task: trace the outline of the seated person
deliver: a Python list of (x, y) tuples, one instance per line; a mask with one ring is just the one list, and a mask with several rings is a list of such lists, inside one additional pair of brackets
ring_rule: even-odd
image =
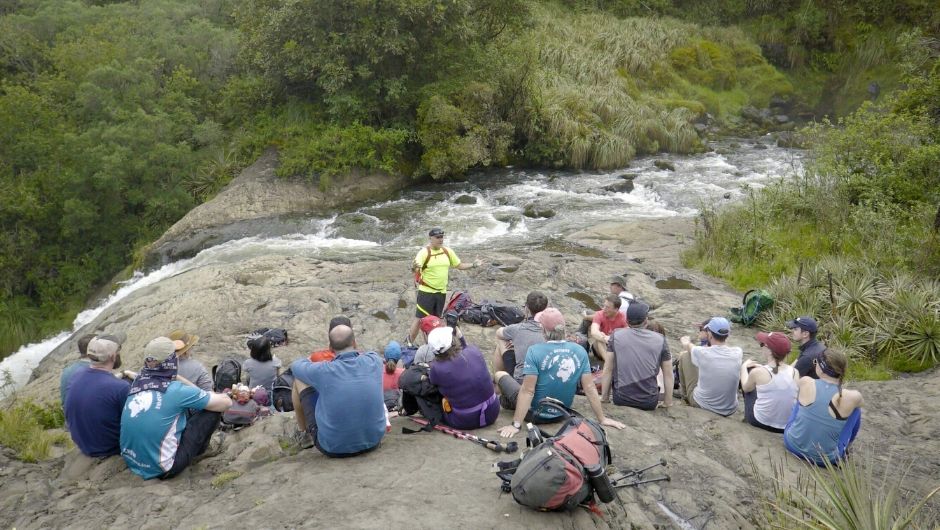
[(798, 398), (789, 421), (784, 430), (784, 442), (787, 449), (795, 455), (819, 466), (824, 466), (826, 461), (836, 465), (844, 458), (850, 445), (857, 435), (861, 422), (862, 395), (858, 391), (842, 389), (843, 378), (847, 367), (847, 358), (842, 352), (829, 348), (818, 355), (814, 362), (817, 379), (802, 377), (799, 381)]
[[(204, 391), (185, 379), (178, 377), (178, 367), (174, 341), (166, 337), (157, 337), (145, 346), (145, 365), (131, 386), (121, 418), (120, 437), (121, 454), (130, 470), (145, 479), (159, 478), (166, 479), (176, 476), (208, 449), (212, 435), (220, 424), (221, 414), (233, 404), (228, 395)], [(198, 411), (191, 416), (186, 413), (190, 410)], [(157, 359), (166, 358), (161, 362)]]
[(121, 343), (119, 338), (109, 335), (94, 337), (88, 344), (86, 354), (91, 362), (89, 366), (79, 369), (73, 376), (70, 383), (64, 409), (66, 420), (72, 440), (83, 454), (90, 457), (105, 457), (120, 454), (120, 431), (121, 413), (130, 387), (129, 383), (114, 376), (111, 371), (121, 366), (120, 350)]
[(607, 347), (611, 333), (616, 329), (627, 327), (626, 317), (620, 310), (623, 301), (618, 295), (610, 294), (605, 297), (603, 308), (595, 313), (592, 320), (588, 337), (588, 341), (596, 356), (604, 362), (602, 381), (608, 381), (607, 386), (602, 388), (602, 396), (603, 400), (609, 400), (610, 387), (609, 382), (612, 378), (612, 371), (613, 367)]
[(395, 340), (389, 342), (384, 351), (385, 368), (383, 374), (383, 397), (386, 407), (390, 411), (397, 410), (401, 396), (401, 391), (398, 384), (400, 376), (404, 372), (404, 368), (398, 366), (402, 356), (401, 345)]
[(761, 365), (752, 360), (745, 361), (741, 368), (741, 387), (744, 393), (745, 405), (745, 420), (752, 425), (773, 432), (782, 433), (788, 420), (797, 397), (797, 382), (800, 376), (794, 368), (784, 362), (791, 349), (790, 342), (785, 333), (775, 332), (768, 333), (760, 332), (755, 335), (768, 364)]
[(468, 345), (462, 340), (457, 340), (457, 330), (449, 327), (435, 328), (428, 336), (429, 345), (436, 355), (435, 361), (430, 366), (429, 381), (437, 386), (443, 398), (443, 419), (445, 423), (459, 429), (473, 429), (490, 425), (495, 422), (500, 410), (499, 402), (494, 392), (490, 374), (482, 353), (475, 345)]
[(433, 315), (429, 315), (420, 319), (419, 323), (419, 327), (425, 338), (426, 343), (418, 348), (414, 357), (413, 364), (430, 364), (434, 359), (434, 354), (427, 342), (428, 336), (434, 329), (446, 326), (444, 321)]
[(250, 358), (245, 361), (242, 366), (243, 371), (247, 377), (247, 386), (251, 388), (259, 386), (265, 389), (267, 393), (271, 394), (274, 381), (280, 372), (281, 362), (271, 351), (271, 340), (267, 337), (263, 335), (247, 341), (250, 352)]
[(60, 401), (64, 407), (66, 403), (66, 397), (72, 378), (78, 370), (86, 368), (91, 364), (91, 360), (87, 356), (87, 348), (88, 344), (96, 335), (87, 334), (78, 339), (77, 344), (79, 352), (79, 358), (65, 367), (60, 377)]
[[(310, 354), (308, 358), (312, 362), (328, 361), (335, 358), (335, 353), (331, 348), (327, 347), (327, 348), (315, 351)], [(352, 328), (351, 320), (345, 316), (342, 315), (332, 318), (328, 325), (328, 333), (338, 325), (344, 325)]]
[(492, 360), (494, 370), (503, 370), (513, 375), (517, 382), (522, 382), (525, 355), (530, 345), (545, 342), (544, 336), (541, 326), (534, 320), (534, 316), (545, 309), (548, 303), (547, 297), (539, 291), (532, 291), (527, 296), (524, 309), (525, 321), (496, 329), (497, 346)]
[[(300, 399), (295, 404), (295, 409), (303, 419), (302, 429), (309, 433), (316, 447), (324, 454), (331, 457), (344, 457), (358, 455), (372, 450), (378, 446), (386, 432), (386, 410), (383, 399), (382, 384), (382, 360), (373, 352), (358, 352), (353, 329), (345, 325), (337, 325), (329, 334), (330, 347), (337, 356), (330, 362), (311, 362), (307, 359), (296, 360), (291, 366)], [(310, 389), (315, 389), (319, 395), (315, 402), (310, 402)]]
[(587, 353), (581, 346), (565, 340), (565, 322), (561, 312), (554, 308), (548, 308), (536, 315), (535, 320), (541, 324), (547, 342), (531, 346), (526, 353), (523, 384), (519, 384), (511, 375), (504, 371), (499, 371), (494, 375), (501, 394), (500, 401), (504, 408), (515, 410), (513, 423), (498, 430), (502, 437), (511, 437), (520, 431), (523, 422), (544, 423), (556, 421), (564, 416), (560, 411), (556, 414), (544, 409), (534, 418), (533, 413), (542, 398), (551, 397), (559, 400), (567, 406), (571, 406), (579, 380), (591, 407), (601, 425), (624, 429), (623, 423), (605, 417), (590, 370)]
[(660, 394), (657, 378), (662, 372), (664, 379), (664, 407), (672, 406), (673, 377), (671, 357), (665, 337), (661, 334), (647, 328), (649, 306), (642, 302), (632, 302), (628, 308), (627, 315), (629, 327), (613, 330), (608, 346), (613, 364), (613, 401), (615, 405), (629, 406), (646, 410), (653, 410), (658, 406)]
[(742, 363), (743, 353), (742, 348), (727, 346), (726, 342), (730, 334), (730, 322), (722, 317), (713, 317), (705, 327), (710, 346), (694, 346), (687, 335), (679, 340), (686, 351), (679, 356), (679, 376), (684, 398), (690, 405), (702, 408), (723, 416), (728, 416), (737, 411), (737, 391), (740, 380), (740, 367)]
[(175, 330), (167, 336), (174, 341), (178, 362), (178, 375), (183, 378), (189, 381), (199, 388), (208, 392), (213, 390), (213, 379), (210, 373), (202, 363), (192, 357), (192, 348), (198, 341), (200, 337), (188, 333), (182, 330)]

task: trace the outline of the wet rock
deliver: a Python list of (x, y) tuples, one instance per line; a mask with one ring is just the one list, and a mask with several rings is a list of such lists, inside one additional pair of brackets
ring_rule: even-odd
[(653, 162), (654, 166), (662, 170), (675, 171), (675, 167), (674, 164), (666, 160), (659, 159)]
[(626, 173), (618, 176), (618, 178), (625, 180), (634, 180), (637, 176), (638, 178), (638, 174), (634, 173)]
[(700, 134), (704, 134), (708, 129), (709, 128), (707, 124), (701, 123), (695, 123), (693, 126), (696, 131)]
[(524, 210), (523, 215), (530, 218), (550, 218), (555, 216), (556, 212), (549, 208), (530, 204), (526, 206)]
[(723, 198), (726, 199), (731, 199), (732, 195), (732, 193), (731, 192), (727, 192), (723, 194)]
[(469, 205), (477, 204), (478, 201), (476, 197), (466, 194), (462, 194), (454, 199), (454, 204)]
[(782, 114), (778, 114), (773, 117), (774, 121), (778, 124), (785, 124), (790, 122), (791, 120), (789, 116)]
[(770, 97), (769, 108), (782, 113), (788, 113), (793, 107), (793, 99), (778, 95)]
[(610, 192), (617, 193), (629, 193), (633, 191), (634, 187), (634, 182), (631, 178), (631, 180), (626, 180), (609, 185), (604, 187), (603, 189)]
[(767, 149), (768, 147), (762, 143), (758, 142), (756, 142), (753, 146), (754, 149), (761, 150)]
[(781, 147), (792, 148), (806, 148), (806, 138), (801, 134), (791, 131), (783, 131), (778, 134), (777, 145)]

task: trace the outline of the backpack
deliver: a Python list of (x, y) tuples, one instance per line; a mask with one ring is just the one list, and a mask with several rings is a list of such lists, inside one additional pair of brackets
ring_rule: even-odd
[(250, 346), (251, 341), (262, 336), (268, 337), (272, 348), (283, 346), (289, 344), (288, 333), (284, 328), (258, 328), (247, 335), (246, 345)]
[(772, 295), (767, 291), (763, 289), (753, 289), (746, 292), (742, 300), (742, 306), (735, 308), (730, 308), (732, 322), (740, 323), (745, 326), (749, 326), (756, 322), (761, 312), (772, 307), (774, 303)]
[(593, 502), (595, 495), (603, 502), (612, 502), (616, 496), (605, 467), (613, 461), (605, 432), (599, 424), (582, 416), (553, 398), (545, 398), (539, 402), (537, 413), (545, 407), (561, 411), (568, 417), (560, 430), (552, 437), (542, 440), (542, 436), (531, 432), (527, 443), (535, 445), (522, 458), (507, 465), (501, 465), (502, 470), (496, 474), (503, 480), (503, 490), (511, 492), (517, 503), (542, 511), (571, 510), (582, 504)]
[(283, 412), (290, 412), (294, 410), (292, 399), (292, 386), (294, 381), (294, 377), (290, 368), (289, 368), (275, 378), (272, 388), (272, 395), (270, 401), (273, 407), (277, 410)]
[(459, 319), (465, 322), (482, 326), (486, 326), (489, 325), (490, 319), (489, 315), (483, 311), (482, 306), (478, 305), (474, 305), (467, 308), (459, 314)]
[(253, 424), (259, 415), (260, 407), (253, 399), (249, 399), (246, 403), (242, 404), (235, 401), (232, 406), (223, 413), (221, 420), (225, 425), (240, 426), (247, 426)]
[(485, 310), (487, 309), (493, 320), (501, 326), (506, 326), (522, 322), (526, 318), (524, 313), (520, 308), (510, 305), (488, 304), (483, 306)]
[(241, 363), (236, 359), (230, 357), (223, 360), (220, 364), (213, 366), (212, 370), (213, 382), (213, 390), (216, 392), (222, 392), (231, 388), (237, 383), (241, 381)]
[(398, 385), (402, 393), (402, 414), (406, 416), (419, 412), (433, 425), (441, 423), (443, 418), (442, 396), (437, 387), (429, 381), (429, 365), (423, 364), (414, 364), (401, 374)]
[[(426, 247), (427, 253), (424, 261), (420, 268), (415, 268), (414, 276), (415, 286), (417, 287), (421, 285), (427, 285), (423, 279), (423, 271), (426, 269), (431, 258), (432, 249), (431, 249), (430, 245)], [(441, 249), (450, 262), (451, 256), (449, 250), (445, 247), (442, 246)]]
[(465, 291), (458, 290), (453, 292), (444, 312), (456, 312), (458, 315), (468, 308), (474, 305), (474, 304), (468, 293)]

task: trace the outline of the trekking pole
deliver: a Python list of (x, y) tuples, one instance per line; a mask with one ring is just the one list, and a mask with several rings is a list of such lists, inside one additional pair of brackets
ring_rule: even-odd
[[(459, 439), (464, 439), (472, 442), (497, 452), (514, 453), (518, 448), (518, 442), (508, 442), (505, 446), (499, 442), (488, 440), (463, 431), (458, 430), (448, 426), (437, 424), (433, 426), (434, 429)], [(429, 425), (429, 420), (411, 417), (410, 419), (416, 423), (423, 426)]]
[(612, 474), (611, 479), (613, 484), (631, 477), (635, 477), (639, 480), (645, 472), (655, 467), (661, 466), (666, 467), (668, 462), (662, 457), (659, 462), (650, 465), (644, 468), (637, 470), (630, 470), (620, 471), (620, 476), (614, 479), (615, 474)]
[(613, 485), (614, 488), (629, 487), (637, 487), (640, 485), (650, 483), (665, 481), (671, 481), (671, 479), (668, 475), (663, 477), (657, 477), (648, 479), (636, 480), (626, 483)]

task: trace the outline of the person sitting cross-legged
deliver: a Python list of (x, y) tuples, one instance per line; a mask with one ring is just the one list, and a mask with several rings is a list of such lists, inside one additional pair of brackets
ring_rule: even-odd
[(520, 431), (523, 422), (546, 423), (557, 421), (563, 417), (562, 411), (553, 412), (547, 408), (535, 414), (540, 400), (546, 397), (556, 398), (568, 407), (573, 401), (578, 381), (580, 381), (593, 411), (601, 425), (621, 429), (625, 427), (621, 422), (605, 417), (599, 396), (591, 374), (587, 352), (579, 345), (565, 340), (565, 319), (557, 309), (549, 307), (535, 316), (535, 320), (541, 324), (547, 342), (530, 346), (525, 357), (523, 381), (521, 385), (506, 371), (496, 371), (495, 379), (501, 393), (501, 403), (515, 409), (513, 422), (498, 431), (502, 437), (511, 437)]
[[(291, 364), (299, 399), (294, 402), (295, 410), (304, 421), (299, 427), (309, 433), (319, 452), (331, 457), (345, 457), (358, 455), (376, 449), (386, 433), (386, 409), (383, 398), (382, 382), (383, 362), (374, 352), (359, 352), (352, 327), (339, 324), (329, 332), (330, 349), (337, 355), (332, 361), (314, 363), (305, 358)], [(314, 403), (304, 399), (312, 388), (319, 394)]]

